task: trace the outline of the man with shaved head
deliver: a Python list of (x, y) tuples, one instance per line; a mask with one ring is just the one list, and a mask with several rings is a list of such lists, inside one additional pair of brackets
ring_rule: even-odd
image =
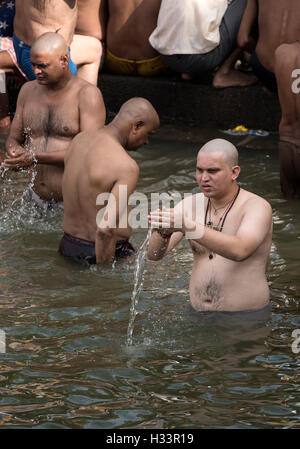
[(74, 138), (65, 159), (65, 170), (63, 178), (64, 216), (63, 225), (64, 235), (60, 243), (60, 253), (66, 257), (80, 264), (85, 265), (108, 262), (134, 254), (134, 250), (128, 240), (131, 232), (127, 219), (128, 205), (128, 199), (135, 189), (138, 180), (139, 170), (137, 163), (129, 155), (127, 151), (133, 151), (148, 143), (149, 135), (154, 133), (160, 124), (158, 114), (150, 103), (145, 98), (134, 98), (124, 103), (114, 120), (101, 130), (83, 132)]
[(190, 297), (193, 308), (198, 311), (225, 311), (229, 312), (252, 311), (265, 311), (270, 307), (269, 298), (269, 289), (266, 277), (266, 269), (272, 238), (272, 211), (269, 203), (260, 197), (241, 188), (237, 182), (240, 171), (237, 149), (229, 142), (222, 139), (215, 139), (203, 146), (198, 153), (196, 169), (196, 181), (202, 192), (185, 199), (172, 209), (157, 210), (151, 213), (149, 219), (153, 229), (147, 256), (152, 260), (159, 260), (171, 251), (185, 236), (188, 240), (194, 256), (194, 263), (190, 283)]
[(5, 166), (12, 169), (30, 167), (32, 174), (33, 190), (28, 191), (30, 198), (37, 204), (44, 208), (62, 200), (62, 192), (61, 187), (65, 153), (73, 137), (80, 132), (99, 129), (104, 126), (106, 113), (101, 92), (97, 87), (72, 74), (69, 65), (68, 45), (61, 35), (49, 32), (42, 35), (34, 42), (31, 51), (31, 59), (33, 71), (37, 79), (24, 84), (19, 94), (16, 111), (6, 144), (7, 157), (4, 162)]

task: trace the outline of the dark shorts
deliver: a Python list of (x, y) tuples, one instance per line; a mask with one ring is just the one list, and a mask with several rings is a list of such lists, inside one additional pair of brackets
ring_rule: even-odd
[(188, 54), (162, 55), (166, 65), (176, 72), (181, 73), (186, 73), (193, 77), (197, 77), (199, 74), (213, 70), (224, 62), (237, 46), (237, 36), (241, 21), (247, 4), (247, 0), (233, 0), (227, 9), (219, 28), (220, 34), (220, 42), (218, 46), (210, 52), (203, 54)]
[[(66, 233), (64, 233), (60, 243), (59, 250), (60, 254), (82, 265), (87, 266), (91, 265), (96, 264), (95, 242), (82, 239), (78, 238)], [(128, 240), (122, 240), (116, 242), (115, 260), (119, 260), (126, 257), (133, 255), (135, 251), (133, 247)]]
[(254, 73), (257, 77), (263, 84), (264, 86), (272, 92), (277, 93), (278, 89), (277, 85), (277, 81), (274, 73), (265, 68), (261, 63), (257, 56), (256, 52), (254, 52), (251, 57), (250, 61), (250, 65), (251, 65)]
[[(30, 57), (30, 53), (31, 47), (26, 44), (18, 38), (13, 33), (13, 42), (18, 64), (21, 69), (25, 74), (29, 80), (35, 80), (36, 78), (32, 69)], [(76, 75), (77, 71), (76, 66), (70, 57), (69, 62), (69, 66), (72, 74)], [(70, 48), (69, 50), (69, 57), (70, 55)]]

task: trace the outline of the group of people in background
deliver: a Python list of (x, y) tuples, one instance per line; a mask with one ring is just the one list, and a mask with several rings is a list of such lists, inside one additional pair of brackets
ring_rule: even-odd
[[(59, 249), (63, 255), (83, 264), (100, 263), (133, 255), (134, 250), (129, 241), (131, 228), (113, 230), (96, 222), (99, 207), (96, 203), (97, 194), (110, 191), (118, 199), (118, 186), (127, 185), (127, 200), (136, 187), (139, 171), (137, 164), (127, 153), (144, 145), (159, 126), (159, 114), (145, 98), (134, 98), (127, 101), (112, 122), (106, 126), (106, 109), (98, 82), (98, 72), (104, 70), (123, 75), (154, 76), (175, 71), (186, 81), (199, 78), (204, 73), (212, 73), (214, 88), (253, 85), (259, 81), (268, 89), (279, 94), (282, 116), (279, 131), (279, 147), (282, 191), (288, 197), (300, 195), (300, 97), (292, 88), (292, 75), (300, 66), (300, 15), (299, 0), (80, 0), (0, 0), (0, 71), (20, 77), (24, 82), (19, 93), (16, 110), (12, 124), (9, 115), (9, 100), (5, 92), (0, 93), (1, 107), (0, 124), (10, 129), (2, 164), (4, 170), (24, 168), (34, 172), (33, 183), (27, 193), (28, 199), (44, 210), (60, 207), (64, 203), (63, 237)], [(197, 159), (197, 183), (204, 193), (206, 213), (213, 215), (207, 223), (202, 216), (200, 237), (190, 244), (195, 257), (194, 269), (197, 275), (192, 277), (191, 296), (197, 310), (252, 310), (268, 306), (269, 296), (265, 275), (265, 267), (271, 243), (272, 225), (272, 210), (266, 201), (238, 187), (237, 180), (239, 169), (236, 150), (229, 142), (217, 140), (205, 147)], [(155, 231), (150, 242), (149, 258), (157, 260), (169, 252), (185, 235), (185, 227), (164, 229), (164, 212), (150, 217)], [(234, 273), (239, 273), (239, 280), (245, 279), (244, 294), (220, 279), (204, 279), (200, 274), (209, 263), (227, 272), (227, 279), (231, 279)], [(250, 271), (254, 274), (251, 282), (259, 289), (250, 294), (246, 280)], [(248, 299), (241, 304), (240, 299), (247, 291)], [(217, 225), (227, 218), (225, 228)]]

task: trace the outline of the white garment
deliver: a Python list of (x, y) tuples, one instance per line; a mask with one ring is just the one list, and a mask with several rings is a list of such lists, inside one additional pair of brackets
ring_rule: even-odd
[(162, 55), (185, 54), (201, 54), (208, 53), (219, 45), (220, 41), (219, 27), (227, 8), (228, 4), (227, 0), (162, 0), (157, 25), (149, 39), (150, 45)]

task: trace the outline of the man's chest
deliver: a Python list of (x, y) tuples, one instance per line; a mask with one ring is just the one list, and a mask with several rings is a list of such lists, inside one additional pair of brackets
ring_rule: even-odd
[(79, 132), (80, 123), (78, 105), (71, 102), (66, 99), (66, 101), (54, 102), (41, 100), (33, 99), (35, 98), (27, 100), (23, 112), (23, 120), (25, 132), (32, 137), (43, 136), (62, 137), (71, 138)]

